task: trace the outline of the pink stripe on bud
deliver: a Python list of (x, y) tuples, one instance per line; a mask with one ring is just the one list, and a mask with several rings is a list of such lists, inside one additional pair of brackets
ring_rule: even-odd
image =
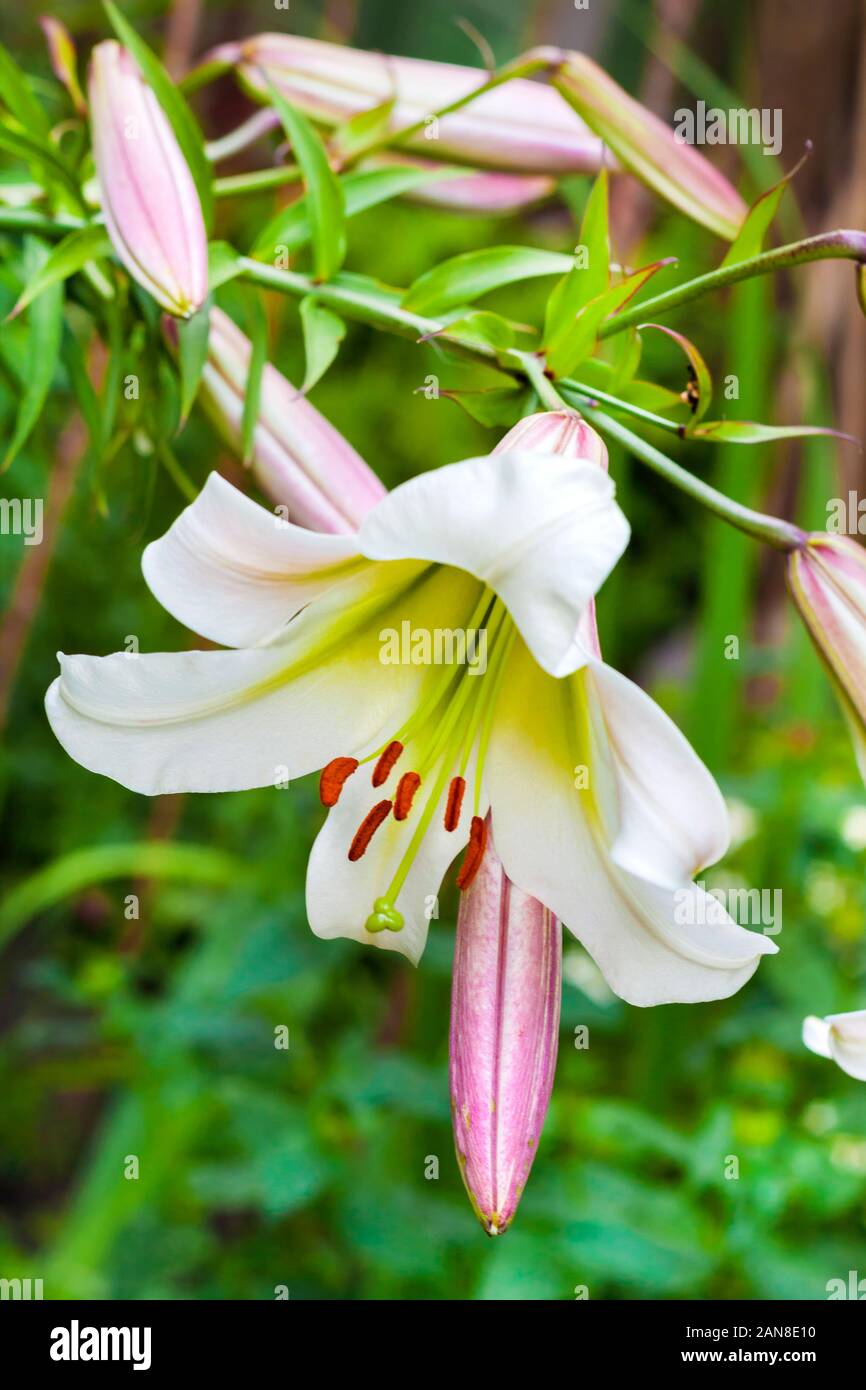
[(450, 1041), (450, 1086), (456, 1151), (469, 1198), (488, 1235), (504, 1234), (514, 1217), (535, 1156), (549, 1102), (556, 1064), (561, 992), (561, 925), (542, 905), (510, 882), (490, 842), (475, 879), (462, 896), (458, 919), (453, 977)]
[(623, 90), (603, 69), (585, 54), (566, 50), (540, 49), (533, 56), (548, 58), (551, 65), (560, 64), (554, 84), (573, 108), (614, 153), (622, 165), (691, 218), (730, 241), (735, 237), (747, 213), (746, 205), (728, 180), (695, 148), (678, 140), (672, 129)]
[(96, 45), (91, 60), (89, 89), (94, 157), (106, 226), (115, 251), (128, 272), (162, 306), (177, 317), (189, 317), (204, 303), (208, 290), (207, 236), (195, 183), (162, 108), (129, 53), (113, 40)]
[(789, 553), (787, 571), (789, 591), (817, 650), (829, 672), (850, 728), (861, 774), (866, 781), (866, 550), (848, 536), (813, 533), (803, 538), (805, 544)]

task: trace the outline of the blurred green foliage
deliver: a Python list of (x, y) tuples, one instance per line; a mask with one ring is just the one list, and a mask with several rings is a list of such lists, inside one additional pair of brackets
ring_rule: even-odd
[[(635, 1011), (611, 997), (576, 942), (567, 947), (560, 1058), (550, 1118), (514, 1230), (491, 1243), (474, 1223), (453, 1157), (448, 1108), (447, 1033), (455, 899), (448, 893), (417, 973), (399, 956), (313, 939), (304, 916), (304, 860), (322, 817), (313, 784), (155, 805), (77, 767), (55, 743), (40, 708), (59, 650), (110, 653), (135, 634), (143, 650), (178, 649), (189, 639), (149, 596), (138, 568), (143, 545), (166, 528), (184, 501), (168, 474), (128, 444), (107, 462), (90, 460), (80, 473), (16, 682), (3, 761), (0, 1077), (0, 1275), (44, 1277), (46, 1297), (269, 1299), (284, 1285), (292, 1298), (569, 1299), (584, 1285), (592, 1298), (824, 1298), (827, 1281), (862, 1266), (866, 1210), (866, 1090), (801, 1047), (802, 1016), (866, 1005), (866, 950), (863, 933), (866, 800), (840, 720), (810, 651), (792, 622), (784, 640), (761, 646), (752, 637), (758, 557), (747, 542), (700, 516), (634, 464), (614, 456), (611, 464), (635, 540), (600, 601), (601, 638), (610, 657), (646, 685), (690, 734), (732, 800), (741, 842), (706, 882), (784, 891), (780, 953), (730, 1002)], [(436, 360), (425, 350), (352, 325), (337, 361), (312, 398), (389, 483), (492, 446), (497, 438), (448, 402), (417, 394)], [(498, 240), (569, 249), (569, 218), (546, 211), (526, 224), (478, 221), (394, 204), (352, 222), (348, 266), (401, 286), (447, 256)], [(749, 386), (741, 414), (773, 419), (773, 377), (785, 351), (784, 319), (771, 319), (772, 286), (727, 303), (691, 306), (676, 323), (699, 344), (718, 375), (739, 370)], [(419, 7), (364, 6), (360, 41), (431, 56), (466, 57), (465, 44)], [(10, 495), (44, 496), (69, 399), (60, 380), (35, 434), (3, 482)], [(759, 500), (775, 469), (775, 452), (692, 447), (683, 459), (739, 496)], [(660, 214), (641, 258), (675, 254), (696, 271), (711, 265), (708, 237)], [(272, 358), (295, 381), (304, 373), (296, 305), (272, 303)], [(805, 450), (801, 507), (819, 522), (833, 477), (833, 456), (822, 443)], [(211, 430), (195, 415), (177, 450), (196, 485), (222, 457)], [(464, 5), (504, 57), (521, 43), (521, 16), (482, 5)], [(16, 395), (17, 327), (0, 338), (0, 434), (9, 437)], [(221, 233), (246, 246), (274, 207), (267, 197), (222, 216)], [(547, 281), (490, 298), (517, 320), (541, 323)], [(4, 237), (0, 262), (0, 315), (20, 290), (19, 245)], [(680, 388), (681, 362), (658, 334), (645, 350), (658, 378)], [(24, 552), (20, 538), (1, 538), (0, 583), (7, 597)], [(44, 68), (34, 24), (13, 22), (19, 55)], [(251, 311), (249, 293), (229, 286), (219, 298), (243, 325)], [(826, 385), (812, 362), (804, 361), (817, 417), (826, 419)], [(55, 7), (82, 32), (98, 23), (93, 5)], [(291, 22), (313, 31), (313, 6), (299, 6)], [(724, 660), (726, 635), (740, 636), (740, 661)], [(139, 921), (124, 916), (130, 893), (142, 901)], [(589, 1049), (574, 1046), (577, 1025), (589, 1026)], [(577, 179), (569, 194), (579, 210), (587, 188)], [(253, 31), (261, 5), (242, 19)]]

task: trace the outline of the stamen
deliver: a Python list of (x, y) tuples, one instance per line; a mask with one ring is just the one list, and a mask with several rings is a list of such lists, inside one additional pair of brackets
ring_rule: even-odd
[(341, 794), (343, 785), (348, 778), (358, 767), (358, 760), (351, 757), (337, 757), (327, 764), (321, 773), (319, 793), (322, 804), (327, 807), (332, 807), (337, 804)]
[(477, 873), (485, 853), (487, 838), (487, 830), (486, 821), (476, 814), (472, 819), (469, 841), (464, 859), (456, 880), (458, 888), (462, 890), (468, 888)]
[(456, 829), (459, 822), (465, 790), (465, 779), (461, 776), (454, 776), (451, 781), (444, 816), (445, 829), (450, 832)]
[(392, 769), (402, 753), (404, 745), (397, 740), (392, 740), (382, 754), (377, 762), (372, 775), (372, 785), (377, 788), (386, 782)]
[(364, 819), (355, 834), (348, 853), (348, 858), (351, 862), (355, 862), (363, 856), (375, 832), (390, 813), (392, 808), (392, 800), (383, 800), (376, 804)]
[(417, 772), (411, 771), (402, 775), (396, 791), (394, 802), (394, 819), (401, 822), (406, 819), (410, 811), (415, 794), (421, 782), (421, 778)]

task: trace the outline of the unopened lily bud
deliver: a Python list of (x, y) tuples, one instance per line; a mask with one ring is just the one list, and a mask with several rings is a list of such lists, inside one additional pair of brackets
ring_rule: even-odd
[(521, 420), (507, 433), (493, 450), (494, 455), (518, 450), (546, 454), (557, 454), (594, 462), (607, 471), (608, 463), (607, 449), (600, 435), (574, 411), (562, 410), (536, 413)]
[(851, 731), (861, 775), (866, 779), (866, 551), (850, 537), (813, 532), (804, 538), (803, 545), (789, 553), (787, 572), (789, 591), (816, 648), (830, 675)]
[[(385, 495), (386, 488), (342, 435), (320, 414), (274, 366), (267, 364), (263, 372), (259, 414), (253, 438), (252, 467), (263, 490), (276, 502), (287, 506), (289, 520), (310, 529), (333, 533), (354, 531), (368, 511)], [(217, 308), (211, 310), (208, 355), (202, 378), (202, 402), (231, 448), (240, 453), (244, 402), (251, 352), (251, 342), (225, 313)]]
[(558, 57), (562, 65), (553, 82), (566, 100), (627, 168), (672, 205), (725, 239), (734, 239), (747, 213), (746, 205), (728, 180), (694, 147), (677, 140), (672, 129), (623, 90), (601, 67), (583, 53), (542, 49), (538, 55), (549, 57), (552, 65)]
[(450, 1086), (456, 1152), (467, 1191), (484, 1230), (491, 1235), (503, 1234), (513, 1219), (536, 1153), (549, 1102), (556, 1064), (561, 994), (561, 924), (543, 905), (510, 882), (488, 837), (488, 848), (474, 881), (462, 896), (458, 919), (453, 977), (450, 1041)]
[(267, 102), (269, 80), (289, 101), (313, 119), (332, 128), (395, 97), (388, 127), (393, 133), (422, 121), (425, 125), (406, 141), (406, 147), (429, 157), (519, 173), (573, 173), (599, 170), (605, 157), (602, 144), (551, 87), (520, 78), (493, 89), (452, 114), (437, 118), (434, 114), (486, 83), (488, 74), (476, 68), (368, 52), (307, 38), (267, 33), (213, 50), (205, 59), (233, 63), (252, 96)]
[[(553, 195), (556, 186), (554, 178), (544, 175), (513, 174), (504, 172), (466, 169), (455, 169), (453, 175), (439, 177), (407, 191), (405, 196), (411, 202), (481, 215), (506, 215), (519, 212)], [(379, 155), (365, 163), (365, 167), (385, 166), (396, 163), (404, 167), (409, 166), (435, 171), (437, 164), (430, 159), (410, 158), (400, 152)]]
[(178, 317), (189, 317), (204, 303), (208, 290), (208, 259), (206, 231), (195, 183), (165, 113), (129, 53), (114, 41), (106, 41), (93, 48), (89, 84), (93, 147), (103, 213), (114, 250), (131, 276), (164, 308)]

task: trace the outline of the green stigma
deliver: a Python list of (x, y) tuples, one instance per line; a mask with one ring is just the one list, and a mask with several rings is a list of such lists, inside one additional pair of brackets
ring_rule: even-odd
[(386, 929), (395, 932), (401, 930), (404, 925), (404, 918), (389, 899), (381, 897), (374, 900), (373, 911), (365, 923), (365, 929), (369, 932), (374, 934)]

